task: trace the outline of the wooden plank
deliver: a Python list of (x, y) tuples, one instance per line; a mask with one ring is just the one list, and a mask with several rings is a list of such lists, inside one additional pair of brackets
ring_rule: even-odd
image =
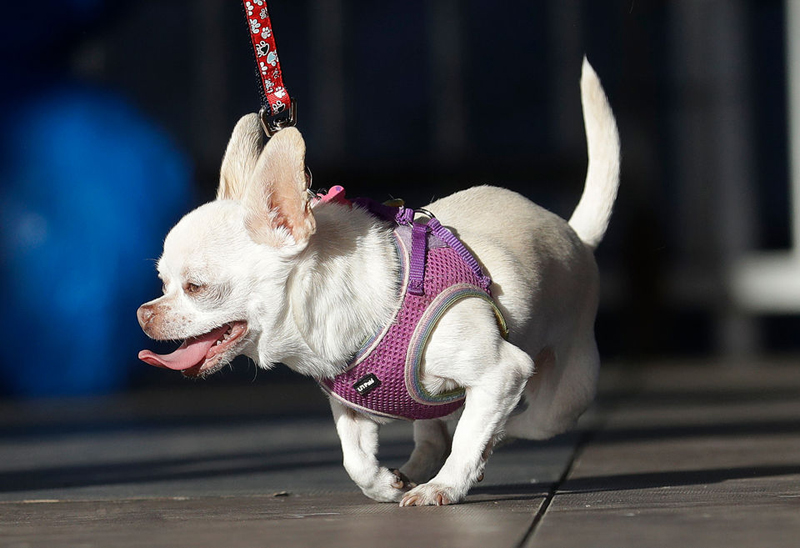
[(267, 546), (349, 548), (360, 546), (379, 546), (383, 548), (406, 548), (411, 545), (464, 548), (494, 546), (514, 546), (520, 541), (543, 497), (540, 493), (496, 493), (471, 496), (467, 504), (446, 507), (400, 508), (396, 505), (374, 503), (357, 494), (345, 493), (334, 495), (298, 495), (283, 497), (249, 497), (60, 502), (48, 503), (0, 503), (0, 532), (3, 546), (25, 546), (31, 548), (49, 548), (65, 546), (128, 548), (133, 547), (166, 548), (235, 546), (243, 548)]
[[(326, 492), (357, 492), (356, 488), (342, 467), (339, 441), (331, 420), (326, 418), (278, 419), (261, 423), (232, 421), (228, 424), (207, 423), (200, 420), (156, 425), (105, 427), (97, 431), (86, 429), (48, 431), (0, 440), (0, 501), (49, 500), (110, 500), (126, 498), (260, 495), (283, 491), (297, 493)], [(572, 455), (575, 439), (574, 435), (559, 438), (548, 443), (518, 442), (499, 449), (490, 461), (482, 488), (505, 485), (530, 486), (534, 490), (559, 478)], [(381, 459), (386, 465), (399, 467), (412, 450), (410, 424), (393, 423), (382, 428)]]
[[(516, 546), (522, 541), (547, 494), (572, 457), (577, 437), (572, 433), (548, 442), (515, 442), (497, 449), (487, 468), (485, 478), (462, 505), (439, 508), (406, 508), (373, 502), (362, 495), (343, 470), (338, 439), (331, 419), (315, 401), (311, 412), (295, 407), (288, 416), (272, 404), (256, 401), (259, 390), (201, 391), (194, 400), (185, 392), (170, 394), (155, 393), (111, 399), (40, 402), (0, 408), (0, 546), (156, 546), (323, 546), (327, 547), (373, 545), (388, 548), (418, 543), (434, 546)], [(412, 449), (411, 425), (399, 422), (382, 427), (380, 458), (386, 465), (400, 466)]]
[[(120, 397), (42, 401), (0, 406), (0, 501), (49, 500), (110, 500), (132, 498), (261, 495), (282, 491), (297, 493), (358, 491), (342, 467), (340, 444), (323, 395), (311, 382), (275, 390), (269, 386), (206, 389), (195, 385), (184, 389), (156, 390)], [(572, 454), (575, 436), (564, 436), (548, 443), (520, 442), (499, 449), (489, 463), (483, 488), (502, 485), (532, 486), (534, 490), (559, 478)], [(382, 427), (380, 459), (388, 466), (400, 467), (412, 450), (411, 424), (397, 421)]]
[(765, 496), (763, 491), (775, 491), (777, 485), (773, 482), (752, 485), (752, 490), (760, 494), (755, 496), (741, 486), (725, 490), (721, 497), (713, 497), (705, 488), (640, 490), (635, 495), (610, 491), (603, 497), (558, 495), (527, 547), (570, 547), (583, 546), (597, 548), (609, 547), (688, 548), (744, 547), (797, 548), (800, 535), (799, 513), (796, 490), (800, 476), (783, 478), (789, 494), (773, 493)]
[(639, 391), (619, 398), (614, 407), (606, 411), (604, 427), (588, 441), (576, 461), (566, 483), (561, 485), (527, 545), (541, 547), (671, 547), (733, 548), (749, 546), (796, 547), (800, 536), (800, 372), (796, 367), (741, 369), (729, 369), (672, 367), (637, 371)]

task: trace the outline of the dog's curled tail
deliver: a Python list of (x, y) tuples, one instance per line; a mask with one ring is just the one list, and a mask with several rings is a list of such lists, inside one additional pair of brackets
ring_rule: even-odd
[(618, 132), (614, 116), (598, 76), (584, 56), (581, 80), (581, 96), (588, 151), (588, 167), (584, 190), (581, 198), (569, 221), (569, 225), (588, 246), (595, 248), (601, 241), (606, 231), (617, 194), (619, 183), (620, 145)]

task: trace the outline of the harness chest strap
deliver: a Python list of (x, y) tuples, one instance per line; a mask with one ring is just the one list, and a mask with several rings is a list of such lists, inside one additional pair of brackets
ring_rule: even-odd
[[(394, 233), (401, 264), (401, 305), (390, 323), (366, 344), (342, 373), (331, 379), (325, 379), (320, 382), (323, 389), (342, 403), (363, 412), (384, 417), (414, 420), (446, 416), (462, 406), (465, 395), (463, 388), (431, 395), (421, 383), (421, 362), (428, 341), (439, 320), (452, 306), (466, 298), (480, 298), (491, 305), (503, 334), (507, 335), (506, 324), (489, 291), (490, 279), (483, 274), (476, 260), (449, 230), (429, 227), (442, 227), (433, 217), (426, 224), (413, 222), (414, 211), (406, 208), (396, 208), (358, 199), (356, 204), (367, 208), (381, 218), (389, 218), (399, 223)], [(341, 201), (343, 195), (338, 191), (326, 201)], [(412, 282), (419, 282), (419, 291), (411, 291)], [(442, 229), (453, 238), (441, 238)], [(458, 250), (459, 246), (471, 261)], [(454, 239), (458, 246), (450, 245)]]
[[(342, 373), (334, 378), (321, 381), (320, 385), (326, 393), (345, 405), (364, 413), (392, 419), (417, 420), (440, 418), (455, 412), (464, 404), (465, 392), (462, 387), (447, 392), (432, 394), (426, 390), (421, 380), (421, 365), (423, 354), (434, 328), (443, 315), (453, 306), (462, 300), (469, 298), (483, 299), (492, 306), (501, 330), (505, 331), (505, 324), (501, 313), (492, 300), (487, 294), (465, 283), (439, 295), (436, 301), (429, 307), (408, 339), (406, 350), (401, 360), (381, 363), (370, 363), (371, 352), (366, 354), (363, 361), (355, 361)], [(386, 351), (372, 349), (379, 355), (385, 356)]]

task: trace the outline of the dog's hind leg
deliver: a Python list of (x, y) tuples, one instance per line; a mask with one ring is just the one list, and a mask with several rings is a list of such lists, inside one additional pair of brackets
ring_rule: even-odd
[(344, 467), (351, 478), (359, 487), (365, 495), (379, 502), (395, 502), (400, 500), (402, 496), (411, 486), (402, 475), (379, 465), (377, 458), (379, 424), (369, 418), (346, 407), (333, 399), (330, 400), (337, 431), (341, 441)]
[(536, 373), (529, 379), (524, 392), (524, 411), (512, 416), (507, 423), (506, 432), (510, 437), (541, 440), (546, 439), (570, 429), (592, 401), (595, 395), (600, 361), (593, 330), (589, 327), (567, 345), (545, 349), (536, 356)]
[(413, 423), (415, 447), (407, 462), (399, 470), (414, 482), (420, 484), (428, 481), (436, 474), (444, 463), (450, 452), (451, 446), (451, 437), (446, 424), (443, 420), (435, 419), (431, 420), (418, 420)]

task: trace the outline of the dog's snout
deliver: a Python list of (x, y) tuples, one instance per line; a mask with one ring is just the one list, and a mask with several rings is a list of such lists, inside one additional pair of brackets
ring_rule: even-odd
[(143, 330), (146, 326), (150, 321), (154, 315), (154, 311), (152, 305), (147, 305), (147, 304), (139, 307), (137, 311), (137, 317), (140, 325)]

